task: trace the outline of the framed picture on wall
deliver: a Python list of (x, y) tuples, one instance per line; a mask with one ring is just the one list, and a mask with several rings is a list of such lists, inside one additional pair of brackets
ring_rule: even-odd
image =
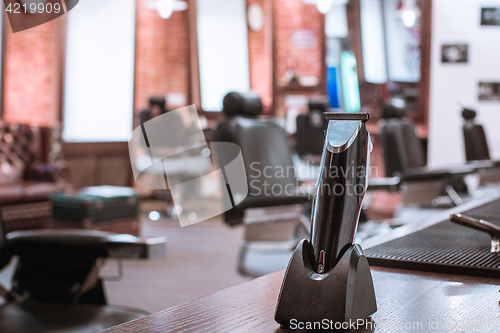
[(489, 101), (500, 102), (500, 82), (479, 82), (479, 101)]
[(468, 63), (468, 44), (447, 44), (442, 46), (442, 54), (441, 52), (442, 57), (441, 62), (444, 63)]
[(489, 7), (487, 8), (481, 8), (481, 25), (484, 26), (500, 26), (500, 7), (495, 8)]

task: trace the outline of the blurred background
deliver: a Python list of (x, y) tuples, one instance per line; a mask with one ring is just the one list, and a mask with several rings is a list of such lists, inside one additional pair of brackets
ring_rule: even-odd
[[(129, 151), (128, 142), (132, 130), (174, 109), (195, 104), (206, 142), (225, 141), (239, 144), (247, 168), (252, 161), (296, 168), (288, 181), (301, 188), (315, 188), (326, 123), (320, 112), (368, 112), (372, 118), (367, 124), (373, 143), (370, 178), (398, 177), (413, 168), (429, 170), (469, 165), (474, 161), (500, 159), (500, 65), (500, 0), (429, 0), (82, 0), (67, 14), (33, 28), (13, 33), (5, 12), (2, 17), (0, 84), (0, 199), (6, 234), (21, 230), (62, 229), (98, 230), (144, 237), (166, 237), (166, 255), (158, 259), (138, 260), (124, 259), (122, 281), (104, 280), (108, 304), (132, 306), (153, 313), (284, 268), (297, 239), (308, 237), (311, 198), (250, 203), (238, 212), (231, 212), (181, 229), (168, 185), (163, 189), (143, 189), (136, 185), (131, 168), (142, 151)], [(366, 195), (358, 242), (408, 223), (417, 223), (436, 212), (472, 199), (497, 194), (498, 168), (485, 172), (475, 168), (472, 177), (449, 181), (450, 187), (410, 181), (396, 191), (390, 186), (375, 187)], [(266, 123), (268, 136), (250, 132), (226, 133), (223, 124), (239, 116)], [(16, 258), (0, 274), (0, 281), (8, 291), (15, 279)], [(98, 270), (101, 277), (118, 275), (115, 260), (109, 260)], [(409, 123), (411, 133), (400, 130)], [(267, 160), (264, 156), (281, 156)]]

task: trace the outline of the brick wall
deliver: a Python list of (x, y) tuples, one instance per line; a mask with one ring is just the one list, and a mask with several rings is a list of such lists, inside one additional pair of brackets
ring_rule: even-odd
[[(186, 104), (190, 103), (189, 98), (189, 70), (188, 11), (176, 12), (167, 20), (162, 20), (156, 12), (145, 8), (145, 3), (149, 0), (138, 0), (137, 15), (136, 40), (135, 102), (135, 112), (147, 106), (148, 97), (152, 95), (165, 95), (169, 93), (181, 93), (186, 95)], [(258, 3), (262, 6), (267, 17), (263, 29), (258, 32), (248, 31), (251, 88), (260, 94), (266, 107), (271, 107), (272, 103), (272, 39), (271, 0), (248, 0), (246, 4)]]
[[(260, 94), (266, 107), (274, 106), (275, 114), (284, 115), (284, 92), (279, 88), (275, 96), (277, 100), (273, 102), (273, 74), (275, 74), (278, 86), (288, 68), (293, 68), (298, 75), (316, 76), (321, 80), (323, 75), (324, 65), (322, 46), (322, 39), (324, 35), (324, 16), (312, 5), (305, 4), (300, 0), (247, 0), (247, 4), (258, 3), (262, 6), (265, 17), (265, 23), (263, 29), (258, 32), (249, 31), (248, 35), (249, 41), (249, 52), (251, 88)], [(291, 35), (298, 30), (312, 30), (316, 36), (314, 45), (308, 49), (291, 46)], [(273, 38), (275, 38), (274, 44), (275, 60), (275, 68), (273, 68)], [(319, 93), (307, 91), (303, 94), (309, 95)], [(273, 23), (272, 15), (273, 9), (275, 14)]]
[[(4, 74), (4, 117), (7, 121), (24, 123), (36, 125), (55, 126), (59, 125), (60, 94), (62, 54), (61, 50), (63, 39), (62, 30), (65, 20), (64, 16), (23, 32), (13, 33), (8, 23), (3, 31), (5, 40), (4, 61), (5, 61)], [(4, 20), (8, 19), (4, 15)]]
[[(12, 34), (10, 27), (5, 31), (4, 108), (4, 119), (11, 121), (53, 126), (60, 124), (59, 114), (61, 97), (61, 80), (63, 35), (65, 15), (53, 21), (26, 31)], [(323, 33), (323, 15), (318, 12), (315, 6), (303, 4), (300, 0), (247, 0), (248, 4), (255, 2), (260, 3), (266, 16), (264, 28), (258, 32), (248, 31), (251, 87), (261, 94), (265, 106), (270, 107), (273, 103), (273, 71), (279, 81), (289, 67), (293, 67), (299, 75), (309, 75), (321, 77), (323, 68), (321, 40)], [(161, 19), (156, 11), (146, 8), (147, 0), (137, 0), (136, 37), (136, 54), (134, 108), (136, 112), (148, 106), (148, 98), (153, 95), (166, 95), (170, 93), (182, 93), (186, 98), (186, 104), (190, 103), (189, 96), (189, 56), (188, 11), (176, 12), (167, 20)], [(290, 40), (292, 33), (297, 30), (313, 30), (316, 34), (316, 42), (313, 47), (304, 49), (291, 46)], [(276, 94), (275, 109), (282, 114), (284, 93), (280, 89)], [(276, 66), (273, 70), (273, 34), (275, 38), (275, 58)], [(275, 21), (271, 20), (274, 5)]]
[[(324, 57), (322, 49), (324, 34), (324, 15), (320, 13), (314, 5), (305, 4), (300, 0), (274, 0), (275, 21), (274, 26), (276, 61), (274, 69), (278, 85), (284, 85), (283, 78), (287, 70), (292, 68), (299, 77), (304, 75), (309, 76), (315, 76), (321, 81), (324, 69)], [(299, 30), (304, 30), (311, 31), (316, 35), (312, 45), (307, 47), (295, 45), (291, 42), (292, 34)], [(283, 106), (284, 92), (280, 89), (276, 92), (275, 111), (278, 115), (284, 115), (284, 104)], [(293, 94), (302, 94), (307, 95), (312, 92), (302, 92), (298, 91)]]
[[(8, 121), (51, 126), (59, 125), (60, 94), (62, 54), (61, 50), (63, 39), (62, 32), (65, 16), (23, 32), (13, 34), (9, 28), (4, 31), (6, 41), (5, 45), (4, 94), (4, 118)], [(148, 98), (153, 95), (166, 95), (170, 93), (183, 93), (188, 104), (189, 70), (187, 12), (176, 12), (167, 20), (161, 19), (157, 12), (149, 9), (145, 5), (148, 0), (137, 0), (136, 35), (136, 54), (134, 110), (138, 111), (148, 106)]]
[(249, 55), (250, 75), (250, 83), (251, 89), (259, 93), (263, 101), (264, 106), (267, 110), (272, 107), (272, 98), (273, 80), (272, 65), (273, 67), (272, 50), (273, 46), (272, 41), (272, 0), (247, 0), (247, 5), (258, 3), (262, 8), (265, 16), (263, 28), (257, 32), (248, 30)]
[(137, 0), (136, 32), (136, 50), (134, 110), (137, 112), (148, 106), (148, 98), (153, 95), (165, 96), (170, 93), (183, 93), (186, 97), (186, 104), (189, 104), (189, 52), (188, 29), (188, 11), (175, 12), (168, 20), (162, 19), (156, 11), (146, 8), (146, 3), (150, 0)]

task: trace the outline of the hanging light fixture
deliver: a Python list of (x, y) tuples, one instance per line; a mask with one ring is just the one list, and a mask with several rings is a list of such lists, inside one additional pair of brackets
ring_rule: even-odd
[(397, 12), (403, 23), (407, 28), (411, 28), (415, 26), (418, 18), (420, 14), (420, 11), (416, 4), (415, 0), (401, 0), (398, 5)]
[(343, 5), (347, 4), (350, 0), (302, 0), (302, 2), (308, 4), (315, 5), (319, 12), (323, 14), (327, 14), (333, 6), (338, 5)]
[(319, 12), (323, 14), (324, 14), (328, 13), (331, 7), (333, 1), (331, 0), (317, 0), (316, 2), (316, 6)]
[(410, 28), (414, 26), (416, 21), (416, 13), (412, 10), (405, 10), (402, 15), (403, 22), (406, 27)]
[(153, 0), (155, 1), (150, 1), (146, 3), (147, 8), (157, 11), (161, 18), (167, 19), (176, 11), (182, 11), (187, 9), (188, 5), (185, 1), (177, 0)]

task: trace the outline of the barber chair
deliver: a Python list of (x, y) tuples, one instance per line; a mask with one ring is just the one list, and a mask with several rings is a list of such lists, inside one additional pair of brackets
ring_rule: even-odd
[(139, 117), (140, 123), (141, 125), (155, 117), (165, 113), (167, 112), (166, 105), (166, 99), (163, 97), (152, 96), (154, 97), (150, 97), (149, 102), (149, 108), (145, 109), (140, 112)]
[[(158, 96), (153, 96), (149, 98), (149, 107), (140, 111), (139, 116), (139, 122), (142, 127), (147, 121), (148, 121), (167, 112), (166, 105), (166, 98)], [(166, 200), (171, 201), (172, 199), (170, 191), (166, 190), (155, 190), (153, 193), (153, 197), (162, 200)], [(141, 152), (134, 152), (134, 159), (148, 158), (145, 150)], [(155, 182), (162, 181), (163, 177), (164, 177), (162, 173), (156, 177), (150, 182)], [(146, 147), (146, 142), (140, 142), (139, 146), (145, 149)]]
[(480, 176), (480, 183), (483, 184), (500, 182), (500, 161), (491, 161), (488, 144), (483, 126), (476, 123), (475, 119), (477, 114), (474, 110), (464, 108), (462, 111), (462, 116), (464, 120), (463, 130), (466, 159), (469, 164), (477, 169)]
[(300, 158), (310, 161), (319, 162), (322, 154), (324, 143), (324, 137), (328, 124), (322, 113), (329, 111), (330, 107), (329, 101), (325, 98), (322, 99), (311, 99), (308, 104), (309, 108), (309, 112), (306, 114), (302, 114), (298, 115), (296, 120), (297, 128), (295, 135), (295, 149)]
[(461, 195), (465, 195), (469, 192), (463, 178), (474, 172), (474, 168), (469, 166), (459, 166), (447, 169), (431, 170), (426, 168), (426, 162), (423, 150), (423, 144), (416, 134), (414, 124), (410, 119), (404, 118), (406, 110), (390, 105), (384, 105), (382, 109), (382, 119), (379, 124), (381, 131), (381, 140), (384, 156), (386, 175), (390, 177), (396, 176), (400, 178), (404, 204), (416, 205), (422, 207), (443, 207), (457, 205), (464, 203)]
[(490, 155), (485, 133), (483, 126), (475, 122), (476, 112), (473, 110), (464, 108), (462, 112), (462, 116), (464, 119), (463, 131), (464, 139), (465, 146), (466, 158), (468, 162), (483, 160), (490, 160)]
[(29, 333), (60, 332), (96, 332), (115, 325), (145, 316), (146, 312), (128, 307), (107, 305), (102, 279), (98, 274), (99, 265), (104, 258), (151, 258), (163, 256), (165, 251), (165, 238), (140, 239), (130, 235), (120, 235), (106, 232), (82, 230), (43, 230), (17, 231), (6, 234), (4, 223), (0, 219), (0, 269), (8, 265), (14, 255), (18, 258), (11, 283), (12, 287), (9, 291), (0, 286), (0, 300), (5, 301), (0, 307), (0, 333), (17, 332)]
[[(149, 121), (168, 112), (167, 107), (167, 102), (165, 98), (160, 96), (153, 96), (149, 98), (149, 107), (139, 112), (139, 118), (140, 124), (144, 129), (144, 124)], [(154, 190), (152, 196), (156, 199), (168, 201), (172, 202), (172, 196), (170, 190), (166, 189), (167, 190)], [(134, 152), (134, 158), (138, 160), (148, 160), (150, 158), (146, 150), (147, 142), (140, 142), (139, 147), (143, 147), (143, 150)], [(163, 170), (159, 170), (158, 174), (149, 173), (148, 175), (150, 183), (164, 182), (164, 177)], [(177, 214), (175, 211), (173, 203), (166, 208), (166, 215), (175, 219), (177, 218)], [(165, 148), (174, 148), (180, 144), (172, 140), (164, 143)], [(175, 117), (176, 124), (180, 125), (175, 127), (179, 130), (183, 130), (182, 120)], [(173, 134), (171, 136), (173, 140), (176, 136)]]
[[(216, 141), (234, 143), (240, 147), (247, 175), (248, 187), (248, 195), (242, 202), (224, 213), (224, 222), (231, 226), (240, 225), (245, 225), (245, 241), (241, 250), (239, 269), (241, 273), (251, 275), (260, 275), (250, 273), (245, 264), (245, 259), (249, 251), (255, 250), (259, 252), (285, 252), (286, 256), (283, 262), (285, 268), (290, 254), (300, 239), (307, 235), (310, 228), (310, 221), (303, 215), (304, 205), (309, 201), (309, 194), (300, 188), (295, 174), (290, 150), (284, 130), (275, 119), (258, 117), (262, 111), (262, 101), (256, 93), (237, 93), (233, 92), (226, 95), (223, 101), (223, 112), (225, 117), (217, 126), (215, 135)], [(221, 165), (225, 165), (230, 156), (224, 156), (224, 152), (219, 152), (218, 157)]]
[[(304, 160), (319, 163), (322, 154), (328, 122), (325, 118), (324, 113), (330, 111), (330, 103), (326, 97), (314, 98), (310, 99), (308, 105), (309, 109), (308, 113), (297, 116), (297, 130), (295, 136), (295, 146), (297, 154)], [(387, 191), (398, 191), (399, 179), (396, 177), (388, 177), (386, 178), (370, 178), (368, 181), (368, 191), (386, 190)], [(361, 221), (366, 221), (363, 211)]]

